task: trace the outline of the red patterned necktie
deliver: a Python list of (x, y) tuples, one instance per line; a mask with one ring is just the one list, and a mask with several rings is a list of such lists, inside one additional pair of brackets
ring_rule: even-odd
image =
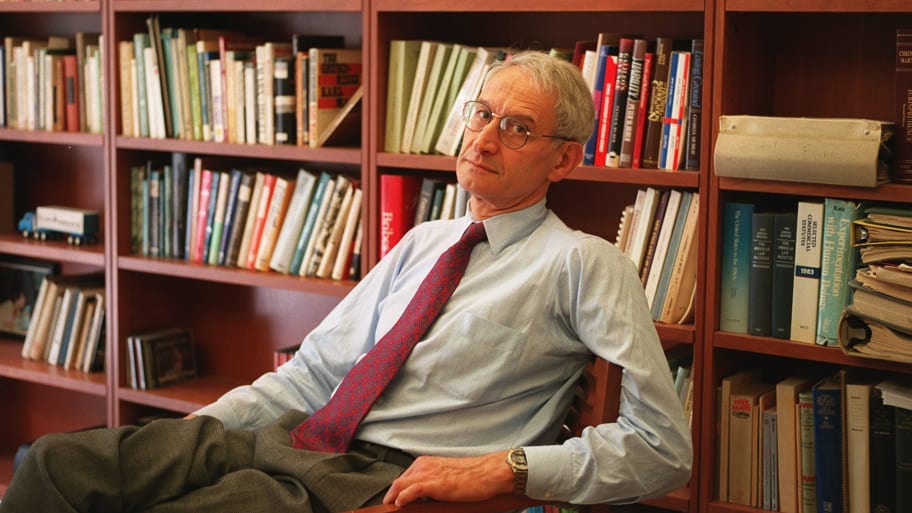
[(327, 404), (321, 408), (291, 431), (292, 444), (295, 448), (326, 452), (343, 453), (347, 451), (353, 435), (361, 421), (405, 361), (416, 344), (424, 335), (447, 301), (458, 284), (467, 266), (472, 249), (476, 243), (486, 239), (484, 225), (480, 222), (469, 225), (459, 241), (444, 252), (420, 285), (412, 299), (396, 323), (358, 363), (351, 369)]

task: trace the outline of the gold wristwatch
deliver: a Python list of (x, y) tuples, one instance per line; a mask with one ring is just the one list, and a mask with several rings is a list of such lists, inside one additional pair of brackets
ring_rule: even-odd
[(521, 494), (525, 494), (528, 477), (528, 466), (526, 456), (523, 448), (513, 448), (508, 451), (506, 458), (506, 462), (514, 472), (514, 478), (513, 493)]

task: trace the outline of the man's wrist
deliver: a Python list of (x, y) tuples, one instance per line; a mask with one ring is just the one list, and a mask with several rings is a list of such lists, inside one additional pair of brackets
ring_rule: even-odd
[(528, 480), (528, 465), (524, 449), (520, 448), (514, 448), (509, 450), (506, 456), (506, 462), (510, 467), (513, 472), (514, 477), (513, 482), (513, 493), (520, 494), (525, 494)]

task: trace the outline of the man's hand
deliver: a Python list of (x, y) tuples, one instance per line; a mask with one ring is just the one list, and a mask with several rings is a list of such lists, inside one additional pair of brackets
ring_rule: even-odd
[(506, 451), (478, 457), (452, 458), (423, 456), (418, 458), (401, 476), (394, 481), (384, 499), (384, 504), (394, 504), (400, 507), (420, 499), (430, 499), (449, 502), (472, 502), (487, 499), (499, 494), (510, 493), (513, 487), (513, 472), (505, 461)]

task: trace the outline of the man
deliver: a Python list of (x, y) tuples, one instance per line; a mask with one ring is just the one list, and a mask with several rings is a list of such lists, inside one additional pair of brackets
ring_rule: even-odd
[[(6, 504), (35, 505), (24, 498), (28, 493), (45, 497), (33, 511), (223, 511), (227, 504), (232, 511), (340, 511), (379, 501), (402, 506), (420, 499), (474, 501), (513, 491), (537, 498), (581, 503), (629, 501), (662, 494), (687, 482), (692, 449), (687, 425), (633, 263), (606, 240), (569, 229), (544, 206), (549, 184), (565, 178), (581, 161), (584, 144), (595, 122), (591, 97), (576, 68), (542, 53), (520, 53), (493, 68), (478, 99), (465, 105), (466, 132), (456, 168), (458, 180), (471, 194), (468, 217), (416, 226), (305, 339), (293, 361), (199, 410), (192, 420), (154, 423), (142, 429), (124, 427), (76, 437), (41, 439), (13, 483), (0, 511), (22, 511)], [(357, 428), (352, 443), (339, 455), (297, 448), (312, 434), (306, 423), (318, 418), (333, 394), (351, 393), (342, 378), (393, 328), (436, 261), (473, 224), (482, 223), (486, 239), (474, 245), (458, 286)], [(551, 446), (579, 376), (593, 353), (625, 368), (619, 422), (600, 426), (562, 444)], [(75, 473), (53, 458), (63, 450), (82, 479), (67, 480)]]

